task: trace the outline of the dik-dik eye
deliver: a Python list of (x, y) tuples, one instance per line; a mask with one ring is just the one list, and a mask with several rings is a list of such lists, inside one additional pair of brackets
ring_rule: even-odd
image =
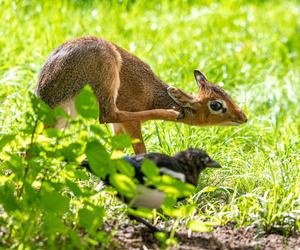
[(208, 104), (210, 111), (215, 114), (224, 113), (227, 111), (226, 104), (221, 100), (212, 100), (214, 101), (210, 101)]

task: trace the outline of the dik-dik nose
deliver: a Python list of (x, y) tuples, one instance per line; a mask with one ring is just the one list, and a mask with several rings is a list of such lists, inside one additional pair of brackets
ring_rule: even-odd
[(239, 110), (232, 116), (231, 120), (232, 118), (232, 121), (240, 124), (245, 123), (249, 120), (248, 119), (244, 112), (240, 110)]
[(239, 118), (239, 119), (241, 123), (245, 123), (249, 120), (248, 119), (244, 112), (242, 111), (240, 111)]

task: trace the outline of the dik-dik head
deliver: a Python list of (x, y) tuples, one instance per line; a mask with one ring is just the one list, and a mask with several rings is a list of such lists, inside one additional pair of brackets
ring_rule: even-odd
[(194, 72), (195, 78), (197, 82), (198, 88), (198, 93), (194, 96), (186, 93), (179, 89), (172, 87), (168, 87), (168, 93), (173, 100), (179, 105), (184, 108), (184, 117), (181, 121), (188, 124), (203, 126), (208, 125), (239, 125), (243, 123), (247, 122), (247, 118), (243, 111), (237, 106), (229, 95), (220, 87), (214, 84), (209, 82), (203, 74), (200, 71), (196, 70)]

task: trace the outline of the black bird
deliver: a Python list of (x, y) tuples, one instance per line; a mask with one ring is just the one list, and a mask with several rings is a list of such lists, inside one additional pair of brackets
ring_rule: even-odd
[[(199, 174), (206, 168), (220, 168), (221, 166), (217, 162), (210, 158), (204, 150), (193, 148), (188, 149), (178, 153), (172, 157), (165, 154), (157, 153), (140, 154), (135, 156), (126, 156), (123, 158), (135, 168), (135, 178), (139, 181), (137, 194), (132, 205), (132, 207), (160, 208), (165, 198), (165, 193), (154, 188), (144, 186), (145, 180), (144, 181), (145, 176), (141, 168), (142, 163), (145, 159), (149, 159), (159, 167), (161, 175), (168, 175), (172, 177), (196, 186), (198, 182)], [(81, 165), (88, 169), (92, 173), (92, 169), (87, 161), (83, 161)], [(110, 185), (108, 176), (104, 181), (104, 183)]]

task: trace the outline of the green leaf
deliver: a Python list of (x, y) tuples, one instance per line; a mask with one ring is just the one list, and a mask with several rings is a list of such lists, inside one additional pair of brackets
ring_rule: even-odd
[(88, 161), (92, 170), (98, 177), (103, 178), (111, 171), (112, 171), (113, 166), (111, 166), (110, 161), (110, 157), (103, 145), (102, 145), (97, 141), (92, 141), (87, 144), (85, 152), (88, 159)]
[(45, 125), (51, 126), (55, 124), (56, 122), (56, 118), (58, 115), (65, 116), (65, 115), (61, 108), (59, 107), (55, 108), (54, 110), (52, 109), (44, 102), (39, 98), (34, 95), (35, 94), (30, 93), (30, 97), (32, 106), (34, 112)]
[(46, 231), (50, 234), (62, 233), (64, 232), (66, 228), (64, 224), (61, 220), (61, 218), (59, 218), (53, 214), (52, 213), (50, 214), (46, 214), (44, 218), (44, 221), (43, 226)]
[(64, 157), (64, 159), (68, 161), (69, 162), (75, 161), (78, 156), (82, 153), (82, 145), (79, 143), (70, 143), (70, 144), (60, 149), (58, 152), (60, 154)]
[(111, 235), (110, 233), (103, 231), (99, 231), (101, 232), (97, 232), (96, 237), (94, 238), (96, 238), (98, 242), (100, 242), (104, 244), (106, 244), (111, 246), (111, 241), (112, 243), (110, 236), (111, 238), (110, 234)]
[(176, 204), (177, 200), (174, 196), (166, 196), (166, 197), (163, 203), (163, 206), (169, 208), (174, 208), (175, 204)]
[(113, 161), (113, 164), (119, 172), (126, 175), (130, 177), (134, 177), (135, 175), (135, 170), (133, 166), (128, 162), (122, 159), (118, 159)]
[(193, 205), (186, 205), (175, 208), (174, 206), (172, 207), (163, 205), (165, 206), (161, 207), (163, 208), (163, 212), (168, 216), (173, 217), (190, 217), (194, 211), (195, 210), (195, 206)]
[(26, 180), (24, 183), (24, 187), (23, 200), (26, 201), (26, 205), (30, 207), (32, 207), (37, 206), (37, 205), (39, 202), (39, 195), (37, 191), (32, 187), (31, 183), (28, 183)]
[(132, 179), (127, 176), (127, 175), (115, 173), (111, 175), (110, 174), (109, 180), (110, 178), (110, 183), (114, 186), (121, 195), (128, 197), (133, 197), (136, 192), (136, 186)]
[(155, 234), (154, 234), (156, 239), (160, 241), (161, 243), (165, 244), (167, 239), (168, 239), (168, 235), (164, 232), (155, 232)]
[(6, 212), (10, 212), (19, 209), (19, 203), (16, 197), (16, 192), (14, 183), (10, 182), (6, 182), (3, 186), (0, 186), (0, 203), (4, 208)]
[(150, 179), (159, 175), (160, 173), (159, 169), (151, 160), (147, 159), (145, 159), (141, 167), (142, 170), (145, 175)]
[(76, 231), (70, 230), (69, 229), (68, 233), (71, 239), (71, 246), (72, 244), (73, 248), (78, 249), (80, 249), (81, 244), (80, 243), (80, 237), (78, 236)]
[(164, 192), (168, 195), (177, 197), (175, 198), (180, 198), (185, 197), (190, 195), (194, 192), (195, 188), (194, 186), (188, 183), (184, 183), (179, 180), (176, 179), (166, 175), (162, 175), (164, 176), (157, 176), (153, 178), (149, 181), (147, 181), (147, 185), (153, 185), (157, 187), (160, 190)]
[(79, 224), (83, 227), (87, 229), (96, 229), (102, 226), (103, 225), (104, 209), (99, 207), (98, 207), (94, 206), (96, 207), (83, 208), (78, 211)]
[(124, 148), (129, 147), (132, 145), (132, 140), (130, 136), (126, 134), (119, 134), (121, 135), (116, 135), (111, 138), (111, 145), (113, 149), (120, 149)]
[(77, 184), (73, 182), (68, 179), (66, 179), (66, 184), (71, 191), (73, 192), (75, 196), (80, 196), (82, 193), (81, 189), (76, 185)]
[(127, 209), (127, 213), (130, 215), (134, 215), (140, 217), (145, 218), (149, 220), (152, 220), (153, 216), (153, 210), (148, 208), (142, 207), (136, 208), (138, 209), (133, 209), (128, 207)]
[(58, 137), (61, 133), (62, 132), (54, 128), (46, 128), (48, 129), (44, 129), (43, 133), (46, 134), (44, 135), (50, 138), (54, 138)]
[(45, 189), (41, 189), (43, 190), (41, 193), (41, 204), (46, 211), (57, 213), (64, 213), (68, 211), (69, 207), (69, 198), (63, 196), (56, 191), (46, 191)]
[(0, 165), (1, 169), (8, 169), (12, 170), (15, 175), (19, 178), (23, 176), (24, 162), (24, 158), (21, 157), (21, 156), (14, 154), (16, 155), (11, 155), (10, 159), (9, 159), (1, 164)]
[(193, 220), (191, 220), (188, 224), (188, 229), (189, 227), (192, 231), (197, 232), (209, 232), (213, 231), (213, 228), (205, 223), (205, 222)]
[(107, 132), (106, 132), (98, 125), (90, 125), (90, 131), (94, 133), (96, 135), (97, 135), (103, 139), (105, 139), (107, 136)]
[(12, 134), (8, 134), (8, 135), (1, 136), (0, 143), (0, 150), (10, 142), (15, 139), (16, 135)]
[(76, 110), (82, 117), (87, 118), (97, 119), (99, 116), (99, 106), (97, 102), (96, 98), (91, 89), (88, 85), (79, 93), (75, 99)]

